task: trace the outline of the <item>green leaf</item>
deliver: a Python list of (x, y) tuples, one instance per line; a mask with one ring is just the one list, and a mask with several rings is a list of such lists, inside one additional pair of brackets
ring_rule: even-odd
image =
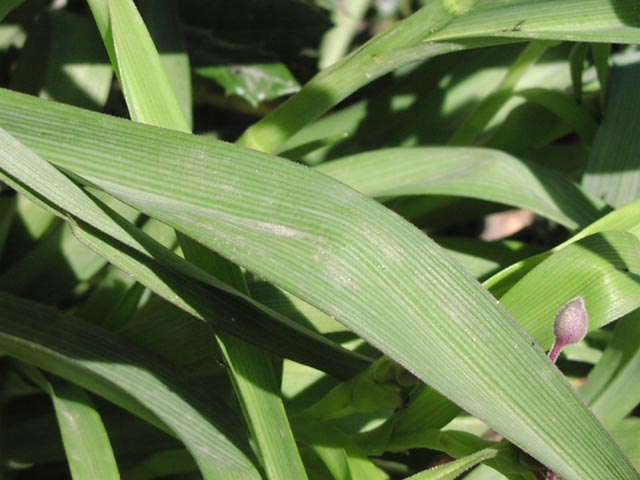
[[(138, 309), (140, 300), (145, 291), (144, 286), (136, 282), (132, 276), (117, 268), (111, 266), (82, 305), (77, 314), (81, 318), (102, 326), (113, 331), (118, 331), (126, 325)], [(165, 225), (151, 219), (145, 222), (141, 229), (145, 233), (167, 248), (175, 247), (176, 240), (174, 231)]]
[(531, 102), (539, 104), (552, 112), (573, 127), (587, 144), (591, 143), (595, 135), (598, 125), (587, 110), (575, 102), (573, 98), (561, 92), (542, 88), (531, 88), (518, 91), (517, 95), (521, 96)]
[(177, 97), (187, 123), (191, 126), (192, 122), (192, 108), (191, 67), (183, 32), (183, 26), (179, 23), (178, 7), (177, 3), (169, 0), (145, 0), (137, 4), (144, 19), (167, 76)]
[[(398, 146), (413, 146), (417, 143), (441, 144), (446, 142), (458, 126), (480, 100), (497, 88), (511, 64), (522, 50), (522, 45), (509, 45), (466, 52), (458, 52), (431, 59), (413, 68), (400, 69), (392, 73), (392, 85), (388, 87), (381, 85), (375, 94), (339, 109), (317, 120), (289, 139), (281, 148), (281, 155), (296, 159), (301, 157), (306, 163), (314, 165), (322, 161), (368, 150)], [(556, 73), (546, 69), (538, 74), (548, 82), (551, 76), (558, 77)], [(541, 64), (536, 64), (528, 74), (534, 73)], [(389, 113), (393, 114), (394, 122), (389, 121)], [(551, 85), (562, 87), (554, 81)], [(320, 150), (310, 152), (314, 147)]]
[[(0, 156), (5, 168), (11, 172), (5, 179), (18, 189), (24, 182), (32, 187), (22, 192), (35, 197), (61, 216), (73, 215), (68, 219), (77, 238), (107, 260), (132, 275), (143, 284), (197, 318), (210, 322), (217, 327), (276, 352), (332, 372), (339, 377), (353, 375), (369, 363), (366, 358), (347, 351), (280, 316), (230, 288), (202, 270), (186, 262), (156, 242), (96, 199), (89, 196), (58, 171), (28, 150), (8, 138), (6, 132), (0, 131), (0, 137), (6, 138)], [(276, 321), (268, 320), (272, 315)]]
[(358, 0), (356, 1), (351, 1), (347, 4), (336, 5), (333, 10), (331, 18), (334, 25), (324, 36), (320, 45), (318, 66), (320, 70), (327, 68), (342, 58), (346, 55), (350, 46), (360, 27), (363, 18), (371, 4), (371, 0)]
[(108, 436), (99, 414), (87, 393), (82, 389), (72, 384), (54, 379), (49, 380), (36, 369), (24, 366), (25, 373), (50, 395), (53, 403), (69, 465), (73, 479), (78, 480), (91, 478), (110, 479), (121, 479)]
[(589, 46), (585, 43), (578, 43), (573, 46), (569, 59), (571, 71), (572, 87), (574, 97), (578, 103), (582, 103), (583, 91), (583, 73), (585, 65), (585, 61)]
[(92, 277), (105, 266), (105, 261), (77, 240), (66, 225), (60, 224), (46, 235), (34, 248), (0, 275), (0, 287), (4, 291), (29, 297), (37, 301), (55, 302), (70, 296), (75, 288)]
[(18, 195), (16, 199), (16, 207), (19, 220), (24, 226), (30, 241), (29, 244), (43, 238), (44, 234), (52, 230), (60, 221), (53, 214), (30, 201), (24, 195)]
[(127, 471), (125, 477), (128, 480), (151, 480), (162, 477), (184, 473), (197, 472), (197, 467), (185, 449), (176, 449), (158, 452), (151, 455), (135, 466)]
[(532, 469), (540, 470), (541, 466), (530, 459), (521, 451), (505, 440), (498, 441), (487, 440), (466, 431), (446, 430), (417, 430), (398, 437), (388, 446), (393, 451), (401, 451), (411, 448), (426, 448), (443, 452), (454, 458), (462, 458), (475, 453), (482, 449), (488, 448), (494, 450), (494, 458), (486, 462), (506, 475), (529, 473)]
[[(492, 468), (486, 465), (482, 464), (477, 467), (471, 472), (464, 476), (465, 480), (508, 480), (508, 478)], [(516, 476), (512, 477), (520, 480), (520, 478)]]
[(402, 407), (406, 399), (406, 392), (403, 392), (396, 378), (399, 369), (397, 365), (387, 358), (381, 357), (362, 373), (338, 385), (330, 391), (313, 405), (304, 411), (305, 415), (321, 420), (325, 422), (358, 413), (369, 413), (384, 409), (394, 410)]
[(51, 40), (49, 44), (50, 54), (41, 96), (80, 107), (101, 110), (105, 104), (110, 91), (113, 74), (99, 36), (95, 33), (95, 28), (87, 18), (61, 11), (51, 13)]
[(640, 383), (637, 372), (640, 367), (640, 311), (636, 310), (617, 323), (612, 337), (599, 361), (589, 375), (589, 381), (582, 387), (581, 392), (595, 413), (605, 425), (613, 427), (634, 409), (640, 402)]
[(553, 340), (552, 324), (558, 311), (571, 299), (581, 296), (585, 299), (589, 315), (589, 330), (594, 330), (640, 307), (640, 240), (635, 236), (626, 232), (611, 231), (586, 237), (556, 252), (530, 271), (511, 288), (500, 300), (539, 344), (548, 349)]
[(611, 432), (624, 450), (628, 457), (638, 470), (640, 468), (640, 441), (638, 440), (640, 437), (640, 420), (636, 416), (622, 420)]
[[(563, 377), (523, 331), (520, 325), (467, 273), (424, 234), (377, 203), (318, 172), (272, 156), (222, 143), (81, 111), (4, 91), (0, 93), (0, 124), (43, 157), (190, 236), (335, 317), (371, 343), (562, 476), (569, 478), (639, 478), (637, 473)], [(74, 122), (65, 120), (72, 111)]]
[(9, 13), (20, 5), (25, 0), (6, 0), (0, 4), (0, 21), (2, 21), (6, 16)]
[(604, 216), (561, 244), (548, 251), (513, 264), (485, 281), (484, 285), (491, 290), (493, 294), (499, 297), (503, 295), (521, 278), (555, 252), (560, 251), (567, 246), (591, 235), (598, 233), (610, 231), (616, 231), (629, 232), (640, 239), (640, 201), (635, 201)]
[(28, 42), (19, 59), (12, 80), (12, 88), (38, 95), (42, 97), (90, 109), (100, 110), (104, 107), (111, 88), (113, 74), (99, 36), (95, 33), (95, 28), (87, 18), (64, 11), (53, 11), (40, 16), (32, 29)]
[(640, 73), (640, 62), (636, 62), (625, 65), (618, 65), (613, 68), (609, 90), (609, 96), (603, 122), (598, 131), (589, 158), (583, 181), (585, 189), (616, 207), (625, 205), (638, 198), (640, 191), (640, 174), (638, 170), (640, 155), (640, 140), (637, 134), (640, 124), (640, 94), (634, 83)]
[(224, 88), (227, 95), (236, 95), (244, 99), (256, 108), (260, 103), (297, 92), (301, 88), (285, 64), (279, 63), (257, 63), (253, 64), (223, 65), (217, 66), (201, 66), (195, 69), (196, 73), (202, 77), (214, 80)]
[(109, 12), (115, 56), (119, 72), (119, 77), (132, 119), (144, 123), (153, 124), (184, 131), (190, 130), (181, 106), (159, 58), (157, 51), (141, 17), (133, 2), (129, 0), (108, 0)]
[(398, 23), (372, 39), (362, 47), (317, 75), (305, 85), (300, 92), (246, 131), (239, 141), (246, 146), (263, 151), (275, 152), (286, 139), (361, 87), (400, 66), (440, 54), (461, 49), (458, 45), (445, 44), (418, 45), (433, 32), (443, 28), (457, 16), (463, 14), (473, 6), (478, 0), (462, 0), (451, 2), (444, 0), (436, 0), (403, 21)]
[(200, 365), (200, 370), (205, 369), (211, 372), (219, 372), (224, 368), (221, 362), (220, 353), (216, 345), (214, 331), (210, 326), (173, 305), (160, 297), (154, 296), (138, 309), (133, 317), (117, 332), (122, 336), (148, 351), (152, 352), (178, 366), (188, 369)]
[(339, 480), (345, 478), (380, 480), (384, 479), (383, 473), (368, 459), (366, 455), (350, 437), (335, 427), (304, 414), (292, 417), (291, 422), (297, 440), (312, 448), (325, 464), (335, 479)]
[(375, 454), (380, 454), (391, 449), (391, 445), (402, 443), (405, 437), (416, 438), (421, 434), (437, 431), (452, 421), (460, 412), (460, 408), (448, 399), (431, 388), (425, 386), (418, 391), (409, 405), (405, 408), (396, 410), (385, 422), (375, 429), (360, 435), (357, 442), (368, 452)]
[(487, 448), (470, 455), (434, 468), (430, 469), (408, 477), (406, 480), (452, 480), (459, 477), (461, 474), (480, 463), (495, 456), (498, 452), (493, 449)]
[(67, 379), (103, 397), (159, 427), (172, 432), (183, 442), (195, 459), (206, 479), (261, 478), (247, 454), (250, 449), (243, 441), (242, 428), (238, 418), (230, 409), (210, 395), (204, 387), (185, 381), (182, 372), (145, 353), (105, 330), (94, 327), (79, 320), (61, 315), (50, 309), (0, 292), (0, 348), (11, 356)]
[(0, 198), (0, 257), (5, 251), (5, 247), (11, 226), (16, 218), (17, 203), (15, 198)]
[(535, 246), (511, 240), (501, 241), (483, 241), (471, 238), (459, 237), (444, 237), (438, 236), (433, 239), (466, 268), (477, 278), (481, 280), (509, 265), (515, 261), (529, 257), (540, 252)]
[(448, 52), (481, 46), (496, 45), (511, 41), (538, 39), (632, 43), (640, 42), (640, 23), (637, 18), (635, 0), (563, 0), (501, 0), (489, 2), (437, 0), (429, 3), (419, 11), (373, 38), (358, 50), (333, 66), (321, 72), (304, 86), (300, 92), (246, 131), (241, 138), (244, 145), (264, 151), (276, 152), (288, 138), (364, 85), (401, 66)]
[(610, 70), (610, 63), (609, 63), (611, 52), (611, 44), (601, 44), (595, 43), (591, 45), (591, 49), (600, 89), (601, 110), (604, 111), (604, 108), (608, 94)]
[(362, 193), (375, 197), (391, 197), (403, 195), (448, 195), (482, 199), (531, 210), (547, 218), (554, 220), (571, 229), (582, 228), (599, 218), (602, 205), (598, 200), (590, 197), (574, 184), (556, 173), (496, 150), (472, 148), (436, 147), (385, 149), (364, 153), (319, 165), (318, 170), (349, 185)]
[(473, 144), (477, 138), (485, 129), (496, 114), (512, 96), (518, 82), (526, 73), (531, 66), (536, 63), (548, 48), (553, 45), (547, 42), (532, 42), (520, 54), (507, 73), (496, 91), (484, 98), (478, 106), (456, 131), (449, 141), (450, 145), (458, 145)]
[(640, 39), (640, 21), (637, 14), (637, 5), (635, 0), (496, 0), (481, 3), (467, 15), (462, 16), (441, 32), (437, 32), (431, 37), (431, 41), (446, 41), (454, 39), (490, 35), (500, 37), (531, 39), (544, 39), (616, 43), (637, 43)]
[[(25, 419), (10, 426), (6, 425), (0, 433), (0, 443), (5, 461), (17, 464), (47, 464), (66, 461), (65, 453), (62, 445), (55, 415), (50, 411), (43, 413), (34, 412), (31, 404), (21, 401), (16, 401), (4, 406), (2, 411), (6, 418)], [(139, 418), (99, 397), (93, 397), (92, 401), (98, 407), (117, 459), (138, 456), (146, 456), (156, 451), (179, 448), (181, 446), (178, 440)], [(41, 440), (48, 439), (47, 443)]]
[[(239, 339), (219, 333), (218, 341), (231, 377), (259, 456), (268, 478), (307, 478), (297, 449), (279, 393), (279, 389), (268, 354)], [(184, 131), (190, 131), (180, 115), (176, 116), (177, 99), (165, 73), (160, 64), (158, 54), (131, 1), (123, 0), (120, 5), (128, 16), (116, 14), (116, 2), (110, 2), (110, 13), (114, 34), (113, 39), (124, 92), (132, 118), (151, 124)], [(249, 293), (238, 267), (223, 259), (203, 246), (178, 232), (178, 237), (186, 259), (203, 267), (206, 271), (245, 294)], [(139, 51), (141, 45), (147, 50), (142, 57)], [(153, 92), (161, 92), (156, 97)]]
[(265, 352), (257, 349), (244, 341), (231, 336), (219, 334), (219, 343), (227, 365), (233, 373), (232, 379), (246, 419), (255, 442), (258, 453), (266, 472), (267, 477), (276, 480), (280, 478), (298, 478), (302, 480), (307, 478), (280, 395), (279, 385), (276, 380), (271, 357)]

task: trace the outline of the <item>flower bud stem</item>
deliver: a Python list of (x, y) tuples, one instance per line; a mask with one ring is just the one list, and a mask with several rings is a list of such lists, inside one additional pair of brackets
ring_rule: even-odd
[(555, 342), (553, 346), (548, 355), (550, 360), (555, 364), (560, 353), (564, 347), (564, 345), (558, 342)]
[[(554, 323), (554, 329), (555, 341), (549, 355), (550, 362), (556, 363), (558, 357), (560, 353), (565, 346), (579, 342), (584, 338), (588, 330), (588, 315), (583, 297), (577, 297), (565, 305), (558, 314)], [(547, 480), (557, 480), (557, 476), (553, 470), (548, 470)]]

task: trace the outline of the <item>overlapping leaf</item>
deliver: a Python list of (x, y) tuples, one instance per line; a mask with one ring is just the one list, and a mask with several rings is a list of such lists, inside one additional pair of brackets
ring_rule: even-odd
[(318, 170), (343, 182), (361, 192), (374, 197), (387, 197), (430, 194), (477, 198), (501, 203), (531, 210), (545, 217), (556, 221), (572, 229), (590, 224), (600, 216), (599, 210), (603, 208), (602, 203), (581, 191), (579, 187), (554, 172), (517, 159), (497, 150), (473, 148), (433, 148), (385, 149), (360, 154), (320, 165)]
[[(531, 347), (530, 339), (493, 298), (422, 233), (376, 203), (321, 174), (273, 157), (222, 143), (214, 143), (183, 134), (159, 130), (2, 92), (0, 96), (0, 124), (43, 157), (178, 229), (332, 315), (468, 410), (565, 477), (638, 478), (637, 474), (564, 379), (539, 350)], [(67, 121), (71, 109), (75, 121)]]
[[(104, 397), (161, 428), (172, 432), (186, 445), (204, 473), (212, 478), (261, 478), (250, 457), (248, 445), (244, 444), (241, 423), (234, 413), (220, 401), (213, 398), (206, 390), (184, 380), (183, 374), (143, 352), (114, 335), (73, 318), (63, 316), (48, 308), (5, 294), (0, 294), (0, 348), (14, 357), (70, 380), (79, 385)], [(176, 417), (175, 412), (183, 412)]]

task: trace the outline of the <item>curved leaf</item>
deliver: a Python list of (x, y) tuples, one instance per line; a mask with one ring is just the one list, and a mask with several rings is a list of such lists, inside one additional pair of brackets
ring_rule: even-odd
[(21, 370), (31, 379), (47, 392), (52, 399), (64, 447), (66, 452), (70, 470), (74, 480), (97, 478), (108, 480), (120, 479), (117, 465), (105, 427), (100, 416), (87, 393), (75, 385), (54, 379), (50, 381), (36, 369), (30, 366), (22, 365)]
[(453, 51), (524, 40), (539, 39), (636, 43), (640, 41), (640, 22), (637, 17), (637, 0), (504, 0), (479, 2), (471, 0), (436, 0), (372, 39), (358, 50), (333, 66), (321, 72), (304, 86), (301, 91), (246, 131), (242, 137), (243, 144), (263, 151), (276, 152), (288, 138), (355, 91), (383, 75), (404, 65)]
[(486, 460), (494, 457), (498, 452), (493, 449), (487, 448), (457, 460), (419, 473), (407, 478), (406, 480), (453, 480), (469, 469)]
[[(356, 373), (368, 363), (365, 358), (349, 352), (282, 317), (227, 286), (192, 264), (186, 262), (124, 219), (97, 199), (90, 196), (52, 166), (19, 143), (4, 131), (0, 130), (4, 149), (0, 151), (0, 161), (3, 165), (2, 176), (10, 184), (62, 217), (68, 219), (76, 237), (95, 252), (128, 273), (163, 297), (197, 318), (211, 322), (214, 326), (279, 353), (333, 372), (339, 377)], [(270, 316), (276, 321), (266, 320)]]
[(431, 41), (445, 41), (453, 39), (491, 35), (491, 36), (530, 39), (545, 39), (615, 43), (637, 43), (640, 39), (640, 20), (637, 13), (637, 3), (633, 0), (494, 0), (480, 3), (475, 9), (450, 24), (447, 29), (436, 33), (431, 37)]
[(570, 300), (581, 295), (585, 300), (589, 314), (589, 331), (594, 330), (640, 307), (640, 240), (631, 233), (612, 231), (584, 238), (558, 251), (530, 271), (501, 298), (501, 302), (516, 316), (524, 327), (543, 347), (548, 348), (553, 340), (553, 322), (558, 311)]
[(482, 199), (531, 210), (547, 218), (554, 220), (571, 229), (584, 227), (599, 218), (603, 204), (598, 200), (589, 196), (573, 183), (556, 173), (497, 150), (477, 148), (437, 147), (384, 149), (360, 154), (323, 164), (316, 169), (372, 197), (390, 197), (406, 195), (447, 195)]
[[(424, 234), (382, 206), (323, 174), (272, 156), (234, 146), (64, 107), (4, 91), (0, 93), (0, 125), (47, 159), (177, 229), (333, 316), (424, 380), (566, 478), (640, 478), (636, 471), (564, 378), (524, 332), (519, 324), (465, 271)], [(74, 121), (69, 123), (67, 116), (72, 109)]]
[(240, 421), (232, 411), (203, 388), (185, 381), (182, 372), (148, 355), (105, 330), (94, 327), (80, 320), (58, 314), (53, 310), (0, 292), (0, 349), (14, 357), (65, 378), (113, 402), (163, 429), (171, 431), (187, 446), (206, 478), (219, 479), (261, 478), (247, 453), (250, 447), (242, 442), (243, 435)]
[[(295, 444), (281, 398), (269, 355), (242, 340), (219, 333), (218, 341), (226, 363), (258, 453), (268, 478), (306, 478), (306, 474)], [(123, 89), (132, 118), (141, 122), (188, 132), (189, 128), (182, 113), (178, 99), (161, 64), (157, 51), (132, 0), (109, 0), (114, 45)], [(241, 292), (248, 294), (246, 284), (238, 267), (229, 263), (201, 245), (178, 233), (181, 246), (186, 259), (197, 264)]]
[(637, 374), (640, 367), (640, 311), (636, 310), (632, 313), (617, 323), (612, 338), (599, 361), (589, 375), (589, 381), (581, 388), (581, 392), (589, 403), (594, 412), (606, 426), (615, 426), (637, 406), (640, 401), (640, 380)]

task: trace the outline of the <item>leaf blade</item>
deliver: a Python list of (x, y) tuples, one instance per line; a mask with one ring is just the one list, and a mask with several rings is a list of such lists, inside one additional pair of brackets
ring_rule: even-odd
[[(218, 425), (237, 442), (240, 426), (237, 417), (220, 402), (214, 399), (204, 391), (186, 385), (180, 372), (160, 363), (111, 333), (57, 313), (49, 308), (2, 293), (0, 297), (0, 345), (4, 351), (19, 359), (69, 380), (104, 397), (159, 427), (173, 431), (186, 445), (204, 473), (212, 478), (261, 478), (249, 458), (214, 425)], [(178, 419), (175, 412), (182, 412)]]
[[(74, 110), (74, 116), (83, 119), (72, 124), (63, 120), (68, 107), (49, 104), (4, 91), (0, 96), (0, 123), (23, 142), (52, 161), (160, 219), (332, 315), (416, 374), (563, 476), (573, 478), (605, 476), (611, 478), (639, 478), (635, 470), (565, 380), (539, 349), (532, 349), (529, 337), (483, 288), (418, 230), (376, 203), (328, 177), (278, 158), (234, 146)], [(59, 114), (55, 130), (45, 128)], [(81, 152), (92, 151), (91, 163)], [(100, 141), (108, 131), (110, 143)], [(189, 158), (189, 169), (185, 172), (184, 158)], [(38, 133), (47, 130), (46, 142)], [(383, 268), (370, 264), (373, 257)], [(171, 185), (164, 180), (171, 171)]]

